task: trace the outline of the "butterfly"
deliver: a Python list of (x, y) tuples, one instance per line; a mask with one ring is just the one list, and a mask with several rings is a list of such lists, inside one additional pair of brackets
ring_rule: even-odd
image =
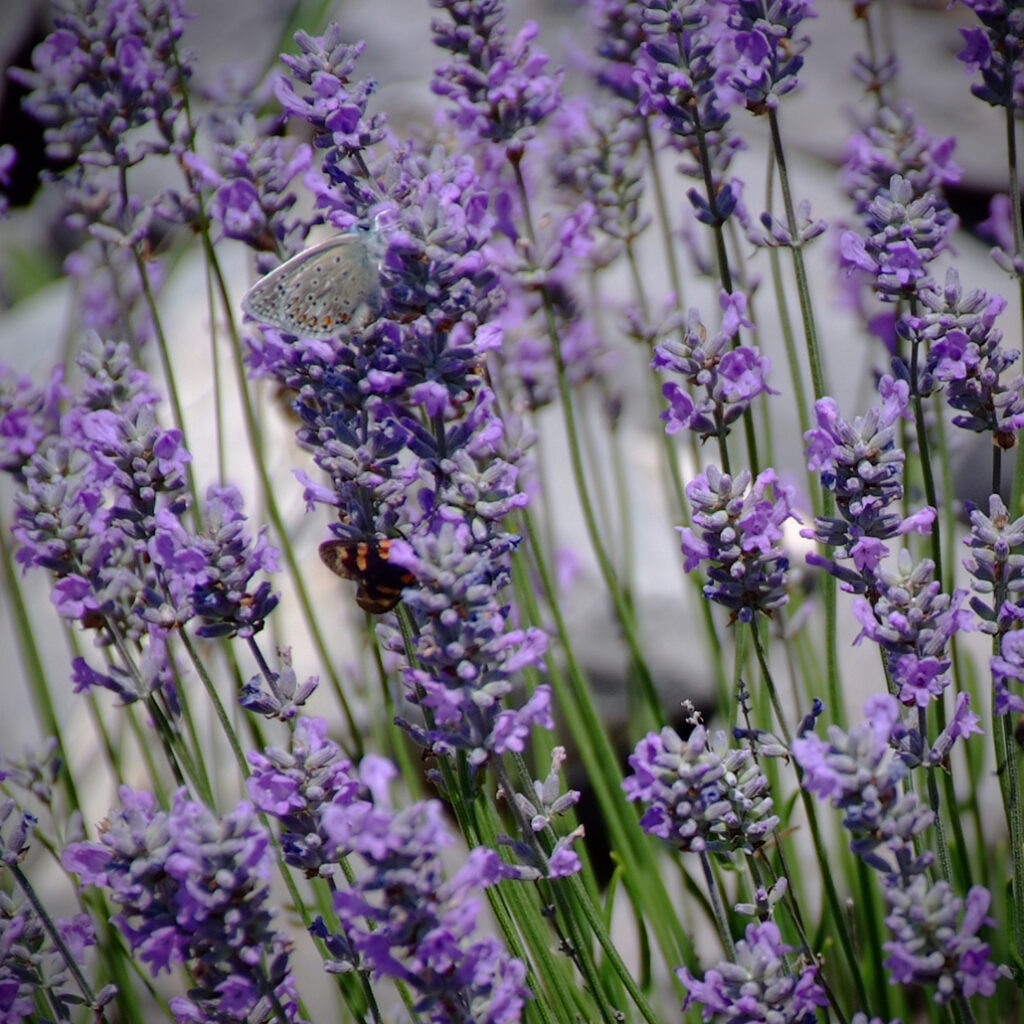
[(330, 540), (319, 545), (319, 555), (324, 564), (341, 578), (357, 581), (356, 602), (359, 607), (370, 614), (382, 614), (390, 610), (398, 603), (403, 589), (415, 583), (415, 577), (406, 569), (389, 562), (390, 538), (376, 538), (358, 541)]
[(302, 251), (265, 276), (249, 289), (242, 299), (242, 309), (253, 319), (296, 335), (315, 338), (336, 337), (361, 310), (373, 314), (380, 304), (380, 262), (383, 254), (380, 235), (374, 228), (357, 228)]

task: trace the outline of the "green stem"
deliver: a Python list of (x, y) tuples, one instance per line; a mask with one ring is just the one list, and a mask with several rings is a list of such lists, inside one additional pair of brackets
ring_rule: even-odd
[(64, 962), (90, 1007), (93, 1007), (97, 1020), (105, 1020), (105, 1011), (95, 1008), (95, 996), (81, 970), (59, 931), (46, 909), (35, 893), (34, 889), (17, 862), (5, 860), (5, 866), (11, 873), (46, 930), (51, 940), (59, 951)]
[[(919, 341), (911, 340), (911, 363), (910, 368), (912, 401), (914, 410), (915, 427), (920, 457), (919, 459), (927, 503), (938, 513), (939, 506), (931, 462), (930, 447), (924, 416), (923, 403), (918, 384)], [(931, 532), (930, 538), (932, 557), (936, 567), (936, 579), (942, 582), (942, 547), (941, 542), (942, 532), (937, 521)]]
[(714, 919), (717, 931), (728, 961), (735, 962), (736, 958), (736, 952), (719, 884), (708, 855), (705, 851), (701, 851), (698, 856), (704, 876), (707, 889), (713, 910)]
[[(1024, 217), (1022, 217), (1022, 208), (1018, 154), (1016, 142), (1016, 111), (1008, 106), (1004, 108), (1004, 119), (1008, 166), (1008, 192), (1011, 202), (1015, 260), (1018, 266), (1024, 255)], [(1024, 458), (1018, 458), (1014, 460), (1013, 482), (1009, 507), (1014, 510), (1019, 509), (1024, 488)], [(1024, 275), (1015, 271), (1021, 317), (1024, 318)], [(1021, 349), (1024, 353), (1024, 333), (1021, 335)]]
[(791, 250), (806, 344), (811, 372), (813, 390), (816, 400), (824, 397), (827, 391), (810, 290), (799, 237), (799, 233), (786, 162), (776, 111), (769, 109), (768, 114), (774, 158), (776, 162), (788, 229), (793, 242)]
[[(661, 704), (637, 634), (636, 623), (600, 534), (584, 468), (574, 405), (560, 343), (560, 336), (553, 304), (546, 289), (542, 288), (546, 325), (556, 369), (561, 408), (568, 444), (575, 487), (589, 538), (603, 578), (612, 600), (648, 711), (655, 723), (662, 718)], [(512, 160), (529, 238), (534, 239), (528, 194), (518, 161)]]
[(992, 727), (998, 775), (1009, 832), (1013, 870), (1009, 883), (1011, 905), (1007, 909), (1014, 976), (1018, 986), (1024, 985), (1024, 811), (1021, 806), (1020, 793), (1020, 766), (1017, 745), (1012, 734), (1012, 724), (1009, 715), (997, 715), (993, 714)]

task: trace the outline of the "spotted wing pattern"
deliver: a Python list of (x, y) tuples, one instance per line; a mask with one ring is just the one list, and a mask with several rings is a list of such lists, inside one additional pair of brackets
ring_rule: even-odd
[(319, 547), (319, 554), (324, 564), (339, 576), (357, 583), (356, 602), (359, 607), (371, 614), (382, 614), (392, 609), (400, 600), (403, 588), (415, 584), (415, 578), (408, 570), (389, 562), (390, 539), (376, 538), (372, 540), (353, 541), (331, 540), (323, 542)]
[(379, 302), (380, 285), (378, 265), (372, 257), (367, 231), (358, 230), (339, 235), (300, 253), (258, 281), (243, 297), (242, 308), (253, 319), (295, 335), (317, 338), (332, 338), (342, 332), (360, 310), (372, 311)]

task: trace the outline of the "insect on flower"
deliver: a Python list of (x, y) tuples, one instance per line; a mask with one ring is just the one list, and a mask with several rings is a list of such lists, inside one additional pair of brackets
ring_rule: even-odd
[(385, 537), (359, 541), (331, 540), (323, 542), (319, 548), (319, 554), (325, 565), (340, 577), (357, 582), (356, 602), (360, 608), (371, 614), (379, 615), (391, 610), (399, 601), (403, 589), (415, 583), (415, 577), (406, 569), (389, 562), (390, 540)]
[(373, 316), (380, 304), (380, 261), (383, 255), (381, 236), (375, 229), (359, 227), (302, 251), (262, 278), (242, 298), (242, 308), (253, 319), (296, 335), (317, 338), (332, 338), (345, 328), (361, 310)]

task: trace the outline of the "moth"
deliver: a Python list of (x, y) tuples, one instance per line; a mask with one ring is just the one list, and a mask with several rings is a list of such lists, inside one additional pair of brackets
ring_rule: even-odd
[(399, 601), (404, 588), (415, 584), (415, 578), (407, 569), (389, 562), (390, 538), (354, 541), (330, 540), (319, 545), (319, 555), (324, 564), (340, 577), (357, 582), (356, 604), (367, 613), (378, 615), (390, 611)]
[(242, 298), (242, 308), (252, 319), (296, 335), (315, 338), (334, 338), (361, 312), (374, 314), (381, 304), (380, 261), (383, 255), (381, 235), (373, 228), (357, 228), (302, 251), (262, 278)]

